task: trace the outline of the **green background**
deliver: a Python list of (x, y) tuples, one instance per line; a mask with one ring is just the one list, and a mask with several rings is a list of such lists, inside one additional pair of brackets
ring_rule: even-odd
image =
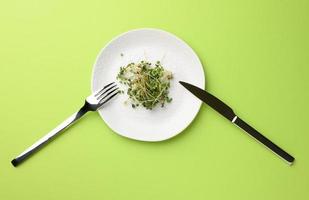
[[(152, 199), (192, 199), (197, 200), (214, 199), (309, 199), (309, 130), (308, 126), (309, 100), (309, 0), (260, 0), (166, 1), (162, 0), (150, 1), (106, 1), (98, 0), (76, 1), (50, 0), (6, 1), (2, 0), (0, 8), (0, 89), (1, 93), (0, 130), (0, 200), (65, 199), (69, 200), (100, 199), (116, 200), (125, 199), (139, 200)], [(121, 137), (111, 131), (96, 113), (90, 114), (18, 168), (11, 167), (10, 160), (76, 110), (90, 91), (92, 66), (100, 49), (115, 36), (129, 30), (143, 27), (160, 28), (175, 34), (190, 44), (200, 57), (206, 72), (206, 88), (230, 105), (244, 119), (297, 158), (295, 164), (291, 167), (253, 140), (207, 106), (203, 105), (196, 119), (182, 134), (168, 141), (157, 143), (138, 142)]]

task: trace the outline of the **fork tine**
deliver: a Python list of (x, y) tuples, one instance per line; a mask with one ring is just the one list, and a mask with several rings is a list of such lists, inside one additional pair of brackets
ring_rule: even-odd
[(99, 95), (100, 95), (101, 92), (105, 90), (103, 89), (105, 89), (111, 85), (115, 83), (116, 82), (112, 82), (108, 84), (103, 87), (102, 89), (95, 93), (97, 94), (93, 95), (96, 97)]
[(104, 94), (105, 94), (117, 86), (115, 83), (114, 85), (113, 85), (110, 87), (106, 89), (106, 90), (96, 97), (98, 101), (99, 100), (100, 100)]
[(99, 100), (98, 98), (99, 102), (103, 102), (101, 101), (103, 100), (115, 91), (116, 91), (120, 88), (116, 87), (118, 88), (115, 88), (112, 90), (106, 93), (106, 91), (104, 97), (103, 94)]
[(118, 89), (120, 88), (116, 88), (106, 94), (99, 102), (99, 104), (103, 105), (104, 104), (110, 100), (111, 99), (118, 94), (119, 94), (119, 90)]

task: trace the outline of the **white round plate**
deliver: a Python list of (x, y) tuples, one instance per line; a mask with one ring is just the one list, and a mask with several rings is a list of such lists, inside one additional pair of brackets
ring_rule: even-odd
[(99, 54), (94, 65), (92, 80), (92, 91), (96, 91), (111, 82), (116, 81), (116, 77), (120, 67), (132, 62), (138, 62), (142, 60), (146, 60), (154, 63), (159, 60), (165, 68), (173, 73), (174, 78), (171, 82), (171, 86), (169, 95), (173, 98), (172, 102), (167, 104), (162, 108), (158, 105), (155, 109), (150, 110), (140, 107), (133, 109), (130, 104), (125, 105), (124, 101), (128, 98), (126, 94), (122, 94), (118, 95), (107, 104), (100, 109), (99, 112), (102, 118), (111, 129), (118, 134), (128, 138), (143, 141), (160, 141), (168, 139), (182, 132), (193, 120), (197, 114), (201, 105), (201, 101), (196, 98), (181, 85), (178, 81), (185, 81), (204, 89), (205, 81), (203, 67), (198, 57), (192, 49), (183, 41), (170, 33), (156, 29), (137, 29), (125, 33), (117, 37), (104, 47)]

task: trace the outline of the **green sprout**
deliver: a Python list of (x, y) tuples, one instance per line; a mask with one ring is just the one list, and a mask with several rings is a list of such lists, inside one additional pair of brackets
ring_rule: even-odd
[[(122, 68), (121, 66), (117, 76), (117, 80), (123, 85), (127, 86), (127, 92), (126, 92), (130, 99), (132, 108), (135, 108), (141, 105), (147, 109), (152, 110), (158, 103), (164, 108), (165, 103), (169, 103), (173, 100), (167, 95), (169, 94), (170, 82), (173, 77), (172, 73), (164, 69), (160, 62), (158, 60), (153, 66), (150, 62), (142, 61), (138, 63), (130, 63)], [(124, 94), (124, 91), (120, 92)]]

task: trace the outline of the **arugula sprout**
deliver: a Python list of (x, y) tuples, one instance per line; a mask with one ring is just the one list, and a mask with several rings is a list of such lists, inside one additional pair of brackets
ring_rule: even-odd
[[(117, 76), (117, 80), (122, 84), (127, 85), (127, 92), (126, 92), (130, 99), (132, 108), (135, 108), (141, 105), (147, 109), (152, 110), (158, 103), (164, 108), (165, 103), (169, 103), (173, 100), (167, 95), (169, 94), (170, 82), (173, 77), (172, 73), (164, 69), (160, 62), (158, 60), (153, 66), (150, 62), (142, 61), (138, 63), (129, 63), (127, 66), (121, 67)], [(124, 91), (120, 92), (124, 94)]]

